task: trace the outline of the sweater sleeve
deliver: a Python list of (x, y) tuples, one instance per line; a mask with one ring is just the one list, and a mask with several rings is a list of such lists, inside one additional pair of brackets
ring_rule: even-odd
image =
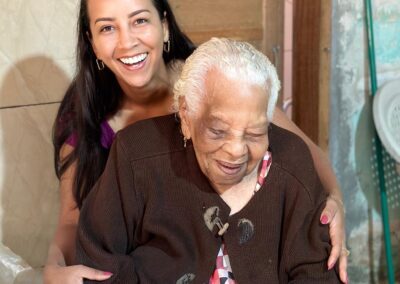
[[(76, 259), (78, 263), (104, 271), (113, 272), (113, 277), (101, 283), (136, 283), (138, 282), (133, 259), (130, 255), (134, 249), (133, 236), (135, 229), (135, 223), (137, 219), (138, 205), (138, 200), (135, 195), (134, 184), (134, 178), (131, 165), (123, 148), (117, 138), (113, 145), (104, 171), (99, 180), (86, 199), (81, 210), (77, 234), (77, 246)], [(86, 280), (85, 283), (99, 283), (96, 281), (92, 281)]]
[(288, 283), (296, 284), (303, 283), (311, 284), (324, 283), (340, 283), (338, 276), (335, 269), (327, 270), (327, 262), (331, 248), (328, 225), (322, 225), (319, 218), (326, 203), (326, 199), (322, 187), (318, 181), (315, 187), (312, 191), (311, 195), (300, 193), (295, 196), (295, 201), (291, 210), (287, 242), (285, 245), (285, 267)]

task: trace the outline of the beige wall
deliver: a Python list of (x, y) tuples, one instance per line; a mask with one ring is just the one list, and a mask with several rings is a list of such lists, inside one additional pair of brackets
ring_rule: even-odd
[(48, 243), (56, 222), (58, 203), (58, 183), (53, 170), (51, 135), (52, 124), (61, 98), (73, 72), (74, 60), (74, 36), (76, 16), (76, 0), (0, 0), (0, 139), (0, 236), (3, 243), (25, 259), (35, 268), (44, 264)]

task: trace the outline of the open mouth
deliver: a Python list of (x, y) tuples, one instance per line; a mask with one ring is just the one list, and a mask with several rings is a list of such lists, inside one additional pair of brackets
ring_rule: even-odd
[(133, 66), (138, 65), (145, 61), (148, 56), (148, 53), (143, 53), (132, 57), (128, 57), (120, 58), (119, 61), (128, 66)]
[(239, 164), (235, 164), (219, 161), (218, 160), (218, 165), (221, 170), (226, 174), (229, 175), (233, 175), (237, 174), (241, 171), (243, 166), (244, 166), (244, 163)]

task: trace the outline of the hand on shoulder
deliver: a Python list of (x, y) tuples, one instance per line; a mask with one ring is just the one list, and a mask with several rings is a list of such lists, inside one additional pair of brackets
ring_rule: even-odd
[(329, 224), (329, 232), (331, 240), (332, 248), (330, 256), (328, 260), (328, 269), (332, 269), (335, 265), (338, 260), (339, 262), (339, 272), (340, 278), (343, 283), (348, 283), (347, 266), (349, 252), (346, 247), (345, 234), (345, 213), (344, 206), (343, 202), (340, 197), (330, 194), (327, 199), (326, 205), (321, 215), (321, 224)]
[(45, 266), (43, 278), (44, 284), (58, 284), (63, 283), (68, 284), (83, 283), (83, 279), (102, 281), (109, 279), (113, 274), (109, 272), (105, 272), (98, 270), (82, 265), (65, 266), (61, 266), (56, 264), (51, 264)]

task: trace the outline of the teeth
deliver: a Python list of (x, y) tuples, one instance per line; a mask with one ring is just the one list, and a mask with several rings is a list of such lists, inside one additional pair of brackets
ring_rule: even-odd
[(147, 53), (145, 53), (132, 57), (128, 57), (122, 58), (119, 60), (125, 64), (130, 64), (128, 65), (137, 64), (137, 63), (142, 61), (147, 57)]

